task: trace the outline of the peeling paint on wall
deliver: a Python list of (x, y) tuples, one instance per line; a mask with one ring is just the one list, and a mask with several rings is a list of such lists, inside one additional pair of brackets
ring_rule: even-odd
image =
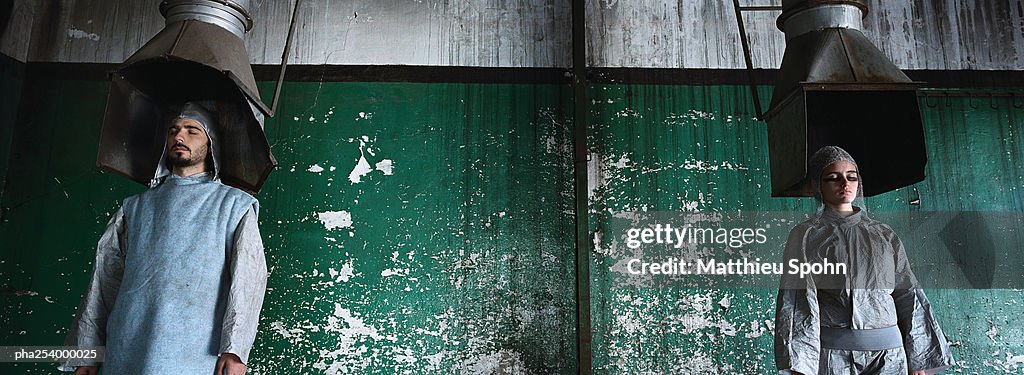
[(479, 356), (469, 359), (462, 363), (462, 367), (466, 374), (480, 375), (497, 374), (527, 374), (530, 372), (522, 360), (520, 354), (507, 350), (500, 351)]
[(347, 211), (329, 211), (317, 213), (317, 217), (323, 224), (327, 230), (332, 230), (336, 228), (351, 228), (353, 223), (351, 213)]
[(1008, 373), (1020, 373), (1021, 370), (1024, 370), (1024, 355), (1014, 355), (1010, 353), (1001, 353), (998, 351), (992, 354), (993, 358), (985, 361), (984, 364), (992, 370)]
[[(268, 353), (272, 358), (251, 368), (257, 374), (281, 373), (297, 367), (325, 373), (484, 373), (494, 368), (512, 373), (574, 373), (574, 309), (572, 292), (561, 287), (572, 279), (571, 213), (571, 172), (571, 144), (562, 113), (563, 87), (551, 86), (550, 94), (531, 85), (446, 85), (349, 83), (301, 84), (320, 104), (310, 107), (311, 100), (297, 102), (300, 113), (288, 116), (288, 126), (267, 122), (268, 135), (280, 130), (296, 134), (274, 140), (276, 157), (285, 165), (322, 166), (318, 173), (282, 174), (277, 186), (269, 181), (266, 190), (291, 199), (268, 200), (264, 209), (283, 220), (269, 245), (281, 247), (268, 262), (276, 266), (271, 282), (278, 281), (265, 306), (268, 322), (277, 322), (257, 344), (256, 353)], [(293, 120), (325, 111), (325, 106), (336, 114), (327, 124)], [(502, 100), (486, 104), (466, 98), (512, 96), (529, 100)], [(380, 98), (403, 98), (400, 106), (382, 102)], [(341, 212), (347, 212), (353, 222), (346, 228)], [(330, 185), (329, 179), (348, 179), (348, 183)]]
[(393, 175), (393, 161), (389, 159), (383, 159), (375, 164), (375, 169), (382, 172), (384, 175), (388, 176)]
[(319, 354), (319, 361), (313, 364), (314, 368), (324, 370), (326, 374), (334, 375), (349, 374), (364, 374), (368, 363), (361, 360), (354, 362), (353, 359), (361, 359), (369, 356), (368, 347), (359, 343), (369, 341), (379, 341), (384, 340), (395, 341), (396, 337), (385, 337), (379, 334), (378, 329), (368, 325), (361, 317), (354, 315), (350, 309), (344, 307), (339, 303), (335, 303), (333, 315), (327, 317), (327, 323), (324, 327), (325, 332), (334, 332), (339, 334), (337, 346), (329, 349), (322, 349)]
[[(372, 168), (365, 155), (369, 154), (372, 157), (377, 157), (376, 152), (372, 145), (372, 141), (369, 137), (365, 135), (358, 138), (360, 156), (355, 165), (349, 174), (348, 178), (351, 184), (356, 184), (362, 182), (362, 179), (375, 170), (381, 171), (385, 176), (389, 176), (393, 174), (393, 161), (390, 159), (383, 159), (377, 161)], [(373, 118), (360, 111), (360, 117), (356, 120)]]

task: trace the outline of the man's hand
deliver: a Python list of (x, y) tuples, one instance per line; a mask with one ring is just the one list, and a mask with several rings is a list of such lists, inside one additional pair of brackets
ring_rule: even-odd
[(74, 375), (96, 375), (98, 372), (98, 366), (79, 366), (75, 368)]
[(242, 375), (246, 372), (246, 367), (237, 355), (230, 353), (222, 353), (217, 362), (215, 373), (215, 375)]

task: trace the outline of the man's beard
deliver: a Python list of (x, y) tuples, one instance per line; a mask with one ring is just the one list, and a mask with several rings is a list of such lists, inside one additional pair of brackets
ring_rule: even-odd
[(187, 156), (179, 157), (172, 151), (168, 152), (167, 159), (168, 167), (172, 168), (184, 168), (206, 163), (208, 147), (207, 146), (203, 146), (197, 150), (191, 150)]

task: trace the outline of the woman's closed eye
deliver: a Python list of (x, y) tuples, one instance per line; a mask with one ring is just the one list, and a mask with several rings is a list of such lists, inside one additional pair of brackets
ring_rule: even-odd
[[(828, 182), (838, 182), (844, 179), (843, 175), (835, 174), (824, 176), (823, 181)], [(855, 174), (852, 174), (845, 176), (845, 180), (851, 182), (855, 182), (859, 180), (859, 176)]]

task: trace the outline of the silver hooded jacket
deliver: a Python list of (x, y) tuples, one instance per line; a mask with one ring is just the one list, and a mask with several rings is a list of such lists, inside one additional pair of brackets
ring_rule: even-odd
[(815, 217), (796, 226), (791, 232), (785, 248), (785, 260), (796, 259), (802, 262), (820, 262), (826, 258), (831, 262), (846, 262), (849, 272), (845, 275), (822, 275), (801, 279), (794, 275), (783, 275), (777, 300), (775, 326), (775, 359), (780, 373), (825, 374), (850, 374), (849, 369), (861, 367), (835, 361), (837, 357), (859, 358), (857, 356), (836, 356), (821, 347), (820, 335), (821, 327), (860, 330), (898, 326), (903, 342), (902, 350), (874, 361), (902, 361), (905, 354), (905, 368), (935, 374), (954, 364), (949, 348), (928, 301), (910, 268), (902, 242), (889, 226), (870, 218), (860, 209), (845, 217), (827, 208)]

